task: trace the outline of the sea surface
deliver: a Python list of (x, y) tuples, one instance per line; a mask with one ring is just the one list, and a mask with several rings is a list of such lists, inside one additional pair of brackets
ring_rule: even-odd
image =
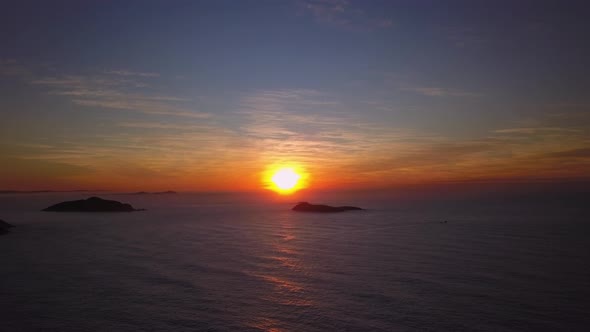
[(590, 216), (583, 200), (569, 201), (518, 199), (432, 199), (402, 201), (386, 197), (323, 194), (314, 196), (312, 202), (362, 206), (369, 210), (333, 214), (296, 213), (290, 210), (296, 198), (244, 194), (121, 195), (100, 193), (100, 197), (127, 202), (148, 211), (128, 213), (54, 213), (38, 211), (62, 200), (88, 198), (87, 193), (57, 193), (49, 194), (0, 194), (0, 218), (17, 226), (8, 234), (0, 236), (0, 331), (589, 331), (590, 325)]

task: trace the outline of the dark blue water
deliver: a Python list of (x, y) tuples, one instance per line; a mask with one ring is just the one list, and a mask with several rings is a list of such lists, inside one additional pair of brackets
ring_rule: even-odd
[(322, 203), (358, 204), (371, 210), (337, 214), (308, 214), (289, 211), (294, 202), (247, 195), (102, 196), (149, 209), (144, 212), (113, 214), (50, 213), (36, 211), (64, 199), (83, 198), (83, 194), (0, 195), (0, 218), (17, 225), (10, 234), (0, 236), (0, 330), (5, 331), (370, 331), (405, 331), (420, 330), (443, 331), (585, 331), (590, 323), (590, 251), (588, 213), (584, 207), (510, 202), (414, 201), (406, 203), (386, 199), (324, 197)]

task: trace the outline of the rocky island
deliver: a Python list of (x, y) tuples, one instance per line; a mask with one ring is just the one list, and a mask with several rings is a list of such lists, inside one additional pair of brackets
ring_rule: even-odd
[(342, 206), (336, 207), (325, 205), (319, 205), (311, 204), (307, 202), (301, 202), (292, 208), (293, 211), (304, 212), (315, 212), (326, 213), (341, 212), (355, 210), (365, 210), (359, 207), (349, 206)]
[(8, 232), (10, 228), (14, 227), (14, 225), (8, 223), (2, 220), (0, 220), (0, 234), (3, 234)]
[(107, 200), (96, 197), (90, 197), (90, 198), (83, 200), (68, 201), (56, 204), (42, 210), (42, 211), (61, 212), (125, 212), (142, 211), (145, 209), (134, 209), (131, 205), (112, 200)]

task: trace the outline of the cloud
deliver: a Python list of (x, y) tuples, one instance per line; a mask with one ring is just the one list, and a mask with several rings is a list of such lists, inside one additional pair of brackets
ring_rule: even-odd
[(120, 127), (131, 128), (154, 129), (163, 129), (176, 130), (188, 130), (193, 131), (198, 130), (209, 129), (211, 126), (204, 124), (196, 124), (174, 123), (151, 122), (143, 121), (139, 121), (137, 122), (125, 122), (117, 123), (116, 126)]
[(187, 108), (179, 107), (165, 103), (142, 98), (141, 96), (124, 96), (120, 98), (83, 99), (72, 99), (73, 103), (80, 105), (91, 107), (126, 110), (134, 111), (152, 115), (164, 115), (191, 118), (202, 119), (208, 118), (212, 115), (206, 113), (196, 112)]
[(442, 33), (442, 37), (446, 39), (454, 45), (459, 48), (478, 46), (484, 44), (487, 40), (484, 36), (483, 32), (470, 27), (441, 27), (436, 30), (436, 33)]
[(551, 153), (545, 155), (546, 157), (555, 158), (576, 158), (590, 159), (590, 147), (586, 148), (582, 148), (563, 151)]
[(575, 133), (580, 132), (580, 129), (571, 128), (551, 127), (521, 127), (517, 128), (510, 128), (494, 130), (495, 133), (507, 134), (511, 134), (530, 135), (540, 133), (549, 133), (547, 134), (555, 133), (559, 134), (560, 133)]
[(422, 142), (427, 139), (432, 142), (437, 139), (408, 129), (396, 128), (369, 121), (360, 114), (343, 110), (343, 105), (332, 96), (313, 90), (262, 90), (242, 98), (240, 112), (242, 125), (240, 129), (246, 138), (255, 144), (262, 158), (268, 163), (295, 162), (313, 169), (316, 176), (324, 181), (335, 176), (331, 174), (322, 174), (327, 169), (347, 168), (353, 174), (363, 177), (360, 172), (365, 166), (358, 164), (366, 162), (371, 164), (383, 156), (397, 153), (410, 142)]
[(349, 28), (367, 30), (388, 28), (393, 25), (392, 20), (380, 17), (374, 17), (357, 7), (352, 5), (351, 1), (347, 0), (305, 0), (298, 3), (304, 12), (312, 16), (317, 22), (343, 26)]
[[(240, 137), (230, 130), (212, 125), (200, 124), (194, 125), (154, 122), (118, 123), (117, 125), (131, 130), (118, 130), (106, 135), (77, 136), (75, 140), (60, 140), (50, 145), (46, 144), (14, 143), (9, 145), (9, 150), (2, 153), (3, 158), (17, 159), (27, 165), (59, 165), (60, 169), (67, 170), (66, 174), (79, 175), (83, 178), (94, 177), (105, 180), (104, 186), (109, 186), (109, 182), (122, 181), (128, 185), (131, 178), (135, 182), (140, 178), (147, 183), (164, 179), (173, 180), (181, 184), (192, 177), (197, 181), (207, 181), (214, 176), (221, 176), (230, 165), (240, 165), (240, 169), (250, 169), (254, 174), (256, 170), (252, 165), (254, 148), (249, 148), (247, 142), (240, 141)], [(5, 149), (0, 144), (0, 151)], [(72, 173), (73, 169), (81, 172)], [(34, 171), (30, 166), (27, 170)]]
[(482, 96), (482, 94), (460, 90), (440, 87), (404, 87), (400, 90), (412, 92), (426, 96), (433, 97), (477, 97)]
[(291, 136), (323, 132), (326, 126), (343, 125), (346, 114), (340, 114), (338, 119), (334, 113), (339, 103), (317, 91), (311, 90), (291, 89), (293, 90), (262, 90), (243, 97), (239, 105), (240, 109), (237, 113), (244, 118), (242, 128), (249, 137), (272, 138), (283, 138)]
[(114, 70), (110, 71), (107, 71), (104, 73), (109, 74), (123, 76), (129, 76), (148, 77), (160, 77), (160, 73), (144, 72), (137, 72), (126, 70)]
[(53, 178), (61, 178), (82, 175), (92, 172), (90, 168), (48, 160), (28, 158), (13, 158), (4, 156), (1, 159), (3, 166), (2, 170), (0, 170), (0, 178), (15, 180), (23, 182), (27, 182), (30, 177), (50, 179)]
[[(206, 113), (195, 111), (191, 105), (192, 100), (188, 98), (153, 93), (145, 90), (148, 85), (139, 79), (146, 76), (124, 71), (117, 71), (118, 75), (102, 75), (98, 74), (89, 76), (73, 75), (66, 75), (42, 78), (31, 80), (32, 84), (44, 86), (50, 89), (49, 94), (69, 97), (72, 103), (89, 107), (125, 110), (154, 115), (165, 115), (190, 118), (207, 118), (211, 116)], [(118, 74), (122, 72), (126, 74)], [(128, 76), (136, 76), (131, 78)]]
[[(334, 183), (355, 183), (388, 184), (410, 182), (481, 180), (494, 176), (508, 178), (529, 177), (533, 174), (538, 177), (559, 177), (559, 163), (566, 163), (579, 173), (585, 163), (568, 154), (559, 154), (567, 146), (583, 149), (588, 139), (584, 132), (574, 127), (556, 127), (545, 121), (526, 127), (511, 127), (492, 130), (477, 138), (461, 139), (449, 136), (438, 136), (406, 128), (399, 128), (369, 120), (356, 112), (345, 112), (337, 98), (314, 90), (260, 90), (242, 98), (240, 114), (244, 137), (258, 147), (259, 152), (267, 162), (297, 161), (313, 169), (315, 176), (325, 181), (335, 178), (334, 170), (348, 170), (339, 174)], [(579, 158), (585, 150), (577, 150), (575, 157)], [(546, 159), (547, 153), (555, 153), (552, 160)]]
[(14, 59), (4, 59), (0, 58), (0, 76), (19, 77), (23, 77), (30, 76), (31, 74), (30, 70), (25, 66)]
[[(397, 184), (442, 181), (484, 181), (488, 179), (552, 179), (576, 176), (586, 173), (590, 162), (590, 143), (586, 133), (575, 128), (558, 129), (541, 120), (538, 127), (511, 127), (493, 130), (477, 138), (461, 139), (445, 136), (436, 136), (410, 129), (398, 128), (365, 119), (361, 115), (343, 112), (335, 97), (313, 90), (285, 90), (258, 90), (241, 98), (239, 111), (227, 116), (239, 119), (224, 119), (240, 125), (235, 128), (217, 123), (198, 123), (147, 121), (128, 121), (116, 123), (116, 127), (127, 128), (90, 140), (79, 140), (52, 145), (26, 143), (29, 157), (20, 159), (39, 160), (82, 167), (106, 174), (113, 171), (119, 179), (132, 178), (134, 174), (148, 174), (150, 178), (164, 178), (174, 181), (190, 178), (205, 180), (223, 178), (228, 168), (239, 166), (238, 174), (255, 174), (264, 165), (285, 162), (295, 162), (311, 171), (316, 185), (365, 186), (389, 186)], [(125, 156), (125, 164), (116, 161)]]
[[(265, 165), (282, 162), (293, 162), (308, 168), (318, 186), (389, 186), (401, 183), (414, 183), (438, 181), (481, 181), (492, 178), (555, 178), (587, 174), (589, 159), (588, 117), (581, 114), (575, 117), (555, 114), (516, 121), (469, 138), (431, 133), (380, 121), (366, 113), (354, 109), (344, 96), (314, 89), (258, 89), (239, 94), (237, 99), (228, 98), (227, 109), (213, 116), (193, 110), (191, 98), (155, 92), (156, 88), (141, 86), (145, 82), (142, 76), (103, 74), (90, 75), (61, 75), (31, 80), (33, 84), (45, 88), (49, 94), (66, 98), (77, 105), (135, 112), (105, 125), (99, 134), (78, 134), (70, 139), (61, 139), (22, 142), (9, 155), (32, 165), (37, 161), (75, 167), (69, 171), (76, 169), (100, 178), (126, 183), (140, 175), (147, 182), (190, 187), (222, 185), (226, 181), (229, 189), (248, 175), (253, 179)], [(450, 96), (472, 96), (468, 92), (442, 88), (401, 86), (397, 88), (435, 97)], [(386, 101), (376, 99), (357, 103), (362, 107), (393, 107)], [(136, 116), (140, 114), (168, 115), (164, 117)], [(396, 112), (411, 111), (397, 105)]]
[(451, 87), (443, 82), (425, 83), (428, 78), (414, 74), (407, 74), (385, 71), (387, 72), (378, 72), (371, 74), (371, 88), (375, 90), (375, 86), (384, 92), (390, 94), (392, 89), (398, 90), (404, 92), (408, 92), (429, 97), (481, 97), (485, 95), (480, 92), (463, 89), (464, 88)]

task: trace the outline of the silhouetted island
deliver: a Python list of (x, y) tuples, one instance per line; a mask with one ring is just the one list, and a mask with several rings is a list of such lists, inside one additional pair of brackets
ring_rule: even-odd
[(10, 228), (14, 227), (14, 225), (8, 223), (2, 220), (0, 220), (0, 234), (3, 234), (8, 232)]
[(353, 210), (365, 210), (359, 207), (349, 206), (342, 206), (336, 207), (325, 205), (319, 205), (311, 204), (307, 202), (301, 202), (292, 208), (293, 211), (304, 212), (319, 212), (326, 213), (337, 212), (341, 212)]
[(125, 212), (142, 211), (145, 209), (134, 209), (131, 205), (112, 200), (105, 200), (98, 197), (90, 197), (90, 198), (83, 200), (68, 201), (56, 204), (42, 210), (42, 211), (61, 212)]

